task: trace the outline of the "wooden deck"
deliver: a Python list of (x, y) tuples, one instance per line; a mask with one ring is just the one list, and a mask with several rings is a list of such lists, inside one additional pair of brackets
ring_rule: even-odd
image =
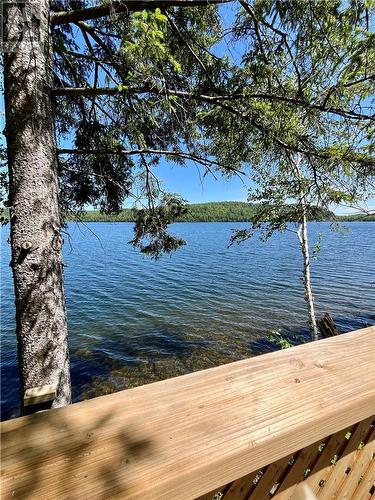
[(368, 500), (375, 494), (375, 423), (372, 417), (362, 421), (323, 439), (251, 473), (246, 476), (214, 490), (200, 497), (199, 500), (211, 500), (215, 499), (226, 500), (242, 499), (263, 500), (271, 498), (275, 500), (300, 499), (329, 499)]
[(298, 499), (305, 484), (321, 498), (338, 498), (369, 499), (372, 494), (374, 470), (374, 430), (370, 418), (375, 412), (375, 326), (359, 331), (148, 385), (79, 403), (69, 407), (7, 421), (1, 424), (2, 450), (2, 485), (1, 498), (78, 499), (130, 498), (135, 499), (192, 499), (203, 496), (207, 499), (220, 498)]

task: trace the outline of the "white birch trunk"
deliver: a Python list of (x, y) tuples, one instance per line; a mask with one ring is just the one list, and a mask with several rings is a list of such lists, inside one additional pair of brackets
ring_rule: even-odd
[[(305, 294), (305, 299), (307, 303), (308, 307), (309, 327), (312, 339), (313, 340), (319, 340), (319, 331), (317, 326), (311, 280), (311, 270), (309, 246), (308, 239), (307, 216), (307, 212), (304, 192), (300, 190), (299, 197), (299, 201), (301, 209), (301, 221), (298, 233), (298, 237), (303, 257), (303, 278)], [(301, 176), (300, 165), (301, 159), (299, 156), (295, 162), (296, 174), (301, 181)]]
[(300, 245), (303, 256), (303, 277), (305, 293), (305, 299), (308, 305), (309, 327), (311, 334), (313, 340), (319, 340), (319, 333), (316, 318), (314, 304), (314, 300), (312, 291), (311, 278), (310, 260), (308, 239), (307, 226), (307, 221), (306, 210), (304, 210), (304, 213), (298, 234), (299, 240)]

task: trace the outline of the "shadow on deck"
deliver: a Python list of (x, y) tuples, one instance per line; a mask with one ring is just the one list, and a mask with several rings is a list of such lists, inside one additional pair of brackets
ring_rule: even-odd
[(371, 498), (375, 473), (375, 442), (372, 415), (375, 411), (375, 359), (374, 344), (375, 326), (362, 330), (132, 389), (82, 402), (66, 407), (6, 421), (1, 424), (2, 452), (2, 499), (19, 498), (68, 499), (94, 498), (177, 499), (268, 499), (334, 498), (359, 500)]

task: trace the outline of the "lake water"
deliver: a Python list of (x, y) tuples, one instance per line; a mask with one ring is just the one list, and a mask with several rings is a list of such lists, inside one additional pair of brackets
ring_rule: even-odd
[[(264, 244), (256, 237), (239, 246), (227, 247), (232, 229), (246, 228), (246, 223), (176, 223), (171, 230), (187, 240), (187, 246), (157, 262), (145, 258), (127, 243), (132, 237), (132, 223), (91, 223), (86, 226), (70, 223), (68, 228), (72, 241), (66, 241), (64, 249), (66, 294), (71, 352), (73, 393), (76, 400), (110, 392), (265, 352), (276, 347), (266, 339), (270, 331), (278, 329), (288, 337), (299, 335), (297, 342), (308, 340), (306, 311), (301, 278), (302, 259), (295, 235), (291, 233), (277, 234)], [(320, 231), (323, 235), (319, 257), (313, 264), (313, 282), (317, 312), (330, 311), (339, 329), (344, 332), (375, 323), (375, 222), (347, 223), (350, 233), (343, 235), (331, 231), (328, 223), (310, 223), (311, 243), (315, 242)], [(9, 263), (10, 249), (7, 243), (8, 231), (7, 227), (2, 231), (1, 260), (2, 389), (1, 394), (2, 419), (16, 414), (19, 395), (16, 358), (14, 297)]]

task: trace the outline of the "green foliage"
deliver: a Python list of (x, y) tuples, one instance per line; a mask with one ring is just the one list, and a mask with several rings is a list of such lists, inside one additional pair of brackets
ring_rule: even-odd
[(163, 252), (168, 253), (172, 252), (186, 243), (185, 241), (167, 232), (168, 225), (184, 213), (185, 209), (183, 201), (177, 195), (164, 195), (157, 206), (151, 206), (147, 209), (135, 210), (135, 217), (134, 238), (131, 242), (135, 247), (139, 248), (141, 252), (150, 256), (156, 259), (160, 258)]
[[(130, 25), (129, 39), (125, 40), (120, 49), (124, 56), (128, 64), (133, 70), (128, 73), (127, 81), (129, 84), (155, 76), (155, 67), (161, 72), (170, 69), (178, 73), (181, 73), (181, 65), (171, 52), (166, 41), (167, 24), (168, 20), (158, 7), (155, 12), (147, 11), (135, 12), (131, 17), (132, 21)], [(124, 89), (124, 86), (120, 85), (118, 89)]]
[(326, 445), (327, 444), (323, 442), (319, 444), (318, 449), (319, 453), (320, 453), (325, 449)]
[(318, 237), (313, 249), (313, 259), (316, 261), (318, 258), (318, 254), (320, 253), (321, 249), (322, 234), (320, 231), (318, 234)]
[(270, 333), (267, 337), (269, 341), (277, 346), (282, 349), (286, 349), (292, 347), (292, 344), (285, 338), (283, 336), (279, 331), (275, 330)]
[(134, 161), (129, 157), (116, 154), (120, 140), (120, 131), (112, 125), (105, 125), (94, 119), (90, 121), (83, 119), (77, 126), (75, 136), (75, 145), (78, 150), (86, 148), (92, 150), (112, 149), (114, 154), (104, 155), (100, 154), (80, 155), (72, 155), (67, 158), (60, 158), (59, 166), (60, 174), (60, 194), (62, 210), (65, 214), (74, 208), (80, 212), (88, 204), (95, 206), (105, 213), (117, 213), (121, 210), (122, 200), (129, 196), (132, 183), (131, 172), (134, 167)]
[(336, 216), (337, 221), (340, 222), (355, 222), (359, 221), (368, 222), (375, 222), (375, 214), (371, 214), (363, 213), (361, 214)]
[[(254, 229), (262, 228), (265, 239), (275, 230), (285, 230), (290, 220), (297, 221), (301, 218), (295, 193), (302, 188), (309, 195), (308, 210), (329, 209), (332, 203), (353, 203), (368, 196), (375, 169), (373, 142), (374, 127), (369, 108), (374, 90), (375, 55), (371, 22), (375, 4), (368, 1), (325, 0), (281, 2), (277, 0), (256, 0), (235, 5), (236, 14), (228, 17), (226, 7), (211, 6), (195, 8), (177, 7), (111, 15), (76, 25), (53, 26), (52, 33), (54, 60), (54, 86), (80, 88), (104, 87), (112, 89), (111, 95), (65, 95), (56, 98), (56, 128), (59, 144), (72, 138), (80, 153), (60, 156), (59, 167), (61, 192), (60, 197), (64, 214), (81, 213), (88, 204), (108, 214), (126, 215), (120, 209), (129, 198), (140, 200), (148, 206), (157, 206), (164, 193), (157, 179), (155, 168), (163, 158), (181, 165), (187, 162), (188, 153), (198, 159), (203, 176), (216, 170), (225, 175), (250, 167), (259, 190), (250, 193), (250, 201), (262, 207), (252, 219)], [(306, 165), (301, 186), (288, 167), (288, 158), (301, 153)], [(90, 3), (85, 0), (55, 0), (53, 10), (85, 9)], [(247, 220), (248, 214), (233, 215), (215, 207), (216, 220)], [(212, 216), (199, 209), (196, 213), (186, 212), (184, 220), (212, 220)], [(143, 230), (147, 233), (146, 224), (153, 233), (155, 219), (144, 215)], [(171, 219), (172, 212), (161, 210), (157, 217)], [(169, 252), (174, 242), (162, 238)], [(121, 150), (139, 152), (133, 155), (120, 154)], [(184, 154), (165, 155), (167, 150)]]
[[(223, 72), (227, 66), (223, 60), (212, 55), (210, 51), (223, 33), (216, 6), (201, 9), (193, 8), (179, 8), (148, 10), (90, 20), (78, 28), (67, 25), (54, 27), (52, 34), (54, 53), (55, 87), (106, 87), (119, 90), (114, 96), (61, 96), (56, 99), (56, 126), (59, 143), (74, 138), (74, 145), (80, 153), (60, 156), (59, 166), (62, 210), (67, 218), (82, 218), (85, 207), (89, 205), (114, 218), (135, 218), (120, 210), (126, 199), (136, 199), (150, 208), (137, 215), (137, 230), (135, 244), (143, 251), (158, 255), (162, 245), (169, 252), (181, 243), (178, 238), (168, 238), (163, 228), (181, 212), (171, 207), (175, 204), (160, 201), (166, 195), (159, 183), (154, 171), (162, 157), (179, 164), (185, 163), (184, 156), (158, 154), (159, 150), (183, 151), (197, 157), (206, 158), (204, 139), (197, 125), (197, 117), (202, 105), (189, 99), (170, 94), (170, 90), (182, 90), (200, 93), (204, 88), (221, 86)], [(57, 0), (53, 6), (58, 10), (70, 10), (73, 6), (69, 0)], [(133, 155), (123, 155), (118, 152), (123, 149), (129, 151), (136, 150), (141, 152)], [(86, 8), (86, 1), (74, 1), (74, 8)], [(141, 243), (147, 235), (152, 238), (147, 244)], [(76, 29), (81, 29), (79, 44), (77, 40)]]
[(311, 469), (307, 467), (307, 468), (304, 469), (304, 478), (307, 478), (311, 471)]
[[(362, 1), (354, 3), (321, 0), (314, 2), (299, 0), (287, 2), (257, 0), (246, 4), (238, 14), (234, 29), (238, 41), (244, 43), (246, 48), (242, 53), (242, 66), (233, 71), (229, 85), (236, 88), (238, 98), (234, 101), (228, 101), (225, 108), (210, 109), (202, 118), (211, 138), (210, 151), (224, 163), (233, 157), (234, 165), (250, 162), (261, 190), (251, 193), (250, 201), (257, 202), (262, 198), (275, 206), (284, 206), (286, 199), (295, 198), (300, 188), (306, 191), (313, 190), (313, 205), (328, 208), (329, 204), (353, 203), (373, 193), (375, 162), (373, 154), (373, 130), (370, 98), (375, 90), (373, 75), (375, 67), (374, 46), (369, 25), (374, 6)], [(301, 154), (310, 167), (304, 171), (304, 187), (299, 185), (293, 172), (288, 172), (289, 157)], [(285, 212), (275, 211), (273, 221), (269, 226), (270, 232), (285, 229), (284, 218)]]
[(218, 492), (214, 494), (212, 500), (221, 500), (223, 497), (224, 496), (222, 492)]
[(183, 222), (220, 222), (237, 221), (239, 222), (250, 221), (256, 212), (256, 206), (243, 202), (209, 202), (211, 203), (191, 204), (186, 206), (187, 210), (185, 214), (177, 220)]
[[(259, 207), (256, 205), (243, 202), (209, 202), (211, 203), (191, 204), (186, 204), (184, 213), (177, 216), (175, 222), (249, 222), (255, 217)], [(116, 214), (107, 214), (96, 211), (88, 211), (78, 216), (72, 215), (68, 217), (68, 220), (81, 220), (87, 222), (134, 222), (136, 218), (134, 209), (123, 209)], [(315, 220), (330, 220), (334, 215), (330, 212), (322, 211), (317, 211)]]
[(303, 335), (292, 333), (283, 332), (279, 330), (273, 330), (267, 334), (267, 339), (271, 344), (279, 349), (286, 349), (306, 342), (306, 338)]

